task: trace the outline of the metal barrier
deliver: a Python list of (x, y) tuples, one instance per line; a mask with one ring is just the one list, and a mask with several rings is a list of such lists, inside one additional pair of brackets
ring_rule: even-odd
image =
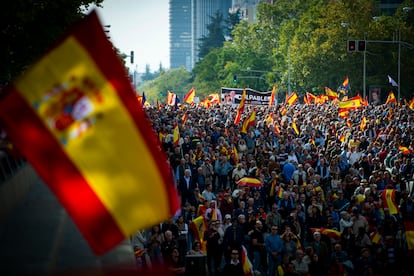
[(26, 163), (26, 161), (22, 159), (16, 159), (4, 152), (0, 152), (0, 184), (1, 184), (15, 175)]

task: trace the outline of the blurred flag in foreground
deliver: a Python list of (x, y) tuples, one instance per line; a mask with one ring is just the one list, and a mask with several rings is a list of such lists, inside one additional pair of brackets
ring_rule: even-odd
[(242, 245), (241, 260), (242, 266), (244, 275), (247, 276), (252, 276), (253, 274), (253, 266), (250, 260), (249, 259), (247, 249), (243, 246)]
[(162, 222), (175, 213), (180, 206), (171, 171), (157, 138), (145, 116), (142, 106), (137, 104), (136, 98), (123, 66), (107, 38), (96, 13), (92, 12), (81, 21), (18, 80), (0, 96), (0, 120), (9, 137), (57, 197), (70, 215), (96, 255), (102, 255), (137, 231)]

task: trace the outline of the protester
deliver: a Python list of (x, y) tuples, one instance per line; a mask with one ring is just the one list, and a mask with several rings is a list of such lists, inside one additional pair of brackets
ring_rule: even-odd
[[(313, 255), (306, 258), (310, 275), (323, 275), (347, 272), (353, 265), (355, 274), (377, 272), (379, 263), (398, 273), (414, 274), (409, 264), (413, 262), (413, 255), (407, 243), (411, 236), (406, 234), (405, 222), (414, 221), (413, 191), (408, 182), (413, 179), (414, 169), (412, 159), (414, 155), (414, 112), (405, 104), (369, 105), (349, 110), (346, 117), (339, 117), (336, 103), (262, 106), (254, 106), (257, 115), (254, 123), (245, 133), (240, 131), (241, 124), (253, 107), (247, 106), (239, 125), (233, 125), (236, 107), (229, 105), (214, 105), (207, 108), (198, 104), (176, 108), (170, 106), (145, 108), (148, 118), (152, 121), (154, 130), (159, 133), (164, 132), (164, 148), (172, 166), (182, 199), (183, 208), (189, 204), (193, 215), (188, 210), (189, 225), (201, 212), (208, 221), (214, 208), (214, 218), (223, 215), (225, 228), (222, 247), (217, 240), (216, 250), (226, 261), (214, 260), (223, 264), (239, 264), (231, 255), (235, 247), (239, 251), (242, 245), (248, 246), (251, 242), (248, 223), (249, 211), (253, 211), (251, 221), (263, 223), (262, 235), (269, 238), (276, 227), (281, 234), (282, 249), (270, 271), (279, 270), (289, 273), (300, 273), (301, 267), (296, 269), (292, 262), (296, 257), (296, 250), (313, 247)], [(168, 146), (173, 142), (173, 122), (186, 113), (192, 124), (179, 124), (181, 140), (185, 143), (177, 147)], [(237, 186), (236, 181), (245, 176), (250, 176), (262, 180), (263, 188), (259, 189)], [(332, 256), (338, 243), (349, 254), (344, 266), (341, 256)], [(374, 252), (395, 251), (394, 256), (401, 256), (405, 262), (396, 262), (382, 254)], [(262, 254), (251, 254), (251, 264), (261, 262)], [(333, 237), (318, 229), (323, 228), (339, 232), (338, 237)], [(198, 235), (192, 227), (188, 244), (192, 245)], [(362, 114), (368, 121), (365, 128), (361, 123)], [(293, 121), (300, 133), (295, 133), (291, 126)], [(162, 233), (172, 228), (163, 224)], [(272, 124), (267, 123), (269, 114), (272, 114)], [(275, 249), (267, 249), (269, 258)], [(283, 229), (292, 229), (289, 235)], [(295, 233), (299, 235), (299, 243), (298, 237), (291, 239)], [(215, 231), (206, 229), (209, 234)]]

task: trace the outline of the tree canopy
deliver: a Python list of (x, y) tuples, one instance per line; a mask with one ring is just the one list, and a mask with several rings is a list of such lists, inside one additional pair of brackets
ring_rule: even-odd
[(73, 0), (69, 1), (61, 0), (15, 0), (11, 1), (2, 1), (0, 5), (0, 24), (1, 28), (0, 37), (1, 44), (0, 59), (1, 64), (0, 75), (0, 84), (5, 84), (11, 81), (25, 69), (29, 65), (39, 58), (64, 32), (69, 26), (82, 17), (89, 6), (93, 4), (99, 5), (104, 0)]
[(198, 93), (206, 94), (219, 91), (221, 87), (233, 86), (233, 75), (242, 76), (248, 74), (247, 78), (238, 78), (237, 86), (242, 87), (249, 86), (260, 91), (270, 90), (275, 81), (278, 85), (279, 96), (290, 89), (303, 96), (306, 91), (322, 95), (325, 86), (335, 89), (342, 83), (345, 77), (349, 76), (353, 95), (363, 91), (363, 68), (364, 52), (347, 52), (347, 40), (366, 40), (366, 87), (370, 85), (380, 86), (387, 90), (392, 89), (387, 80), (387, 74), (397, 78), (398, 70), (398, 33), (405, 44), (401, 44), (400, 61), (401, 94), (410, 97), (414, 86), (414, 79), (410, 77), (414, 72), (414, 49), (410, 48), (414, 43), (413, 21), (414, 9), (403, 9), (403, 7), (414, 7), (413, 0), (404, 1), (393, 16), (379, 14), (379, 7), (376, 1), (368, 0), (339, 0), (335, 1), (323, 0), (279, 0), (274, 3), (261, 3), (257, 10), (257, 22), (252, 24), (242, 20), (232, 31), (232, 40), (224, 43), (223, 47), (212, 50), (194, 67), (194, 85)]

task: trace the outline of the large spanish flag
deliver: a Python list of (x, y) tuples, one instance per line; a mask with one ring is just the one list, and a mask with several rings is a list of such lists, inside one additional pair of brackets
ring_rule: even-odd
[(100, 23), (96, 13), (92, 12), (69, 32), (18, 80), (3, 93), (0, 102), (0, 122), (15, 145), (36, 170), (38, 174), (54, 193), (68, 212), (95, 253), (100, 256), (137, 231), (162, 222), (176, 212), (179, 207), (178, 195), (174, 185), (172, 174), (158, 140), (137, 100), (123, 66), (109, 41)]
[(338, 104), (338, 108), (344, 110), (353, 110), (357, 108), (361, 107), (361, 100), (358, 98), (354, 98), (356, 99), (352, 99), (345, 101), (340, 101)]

